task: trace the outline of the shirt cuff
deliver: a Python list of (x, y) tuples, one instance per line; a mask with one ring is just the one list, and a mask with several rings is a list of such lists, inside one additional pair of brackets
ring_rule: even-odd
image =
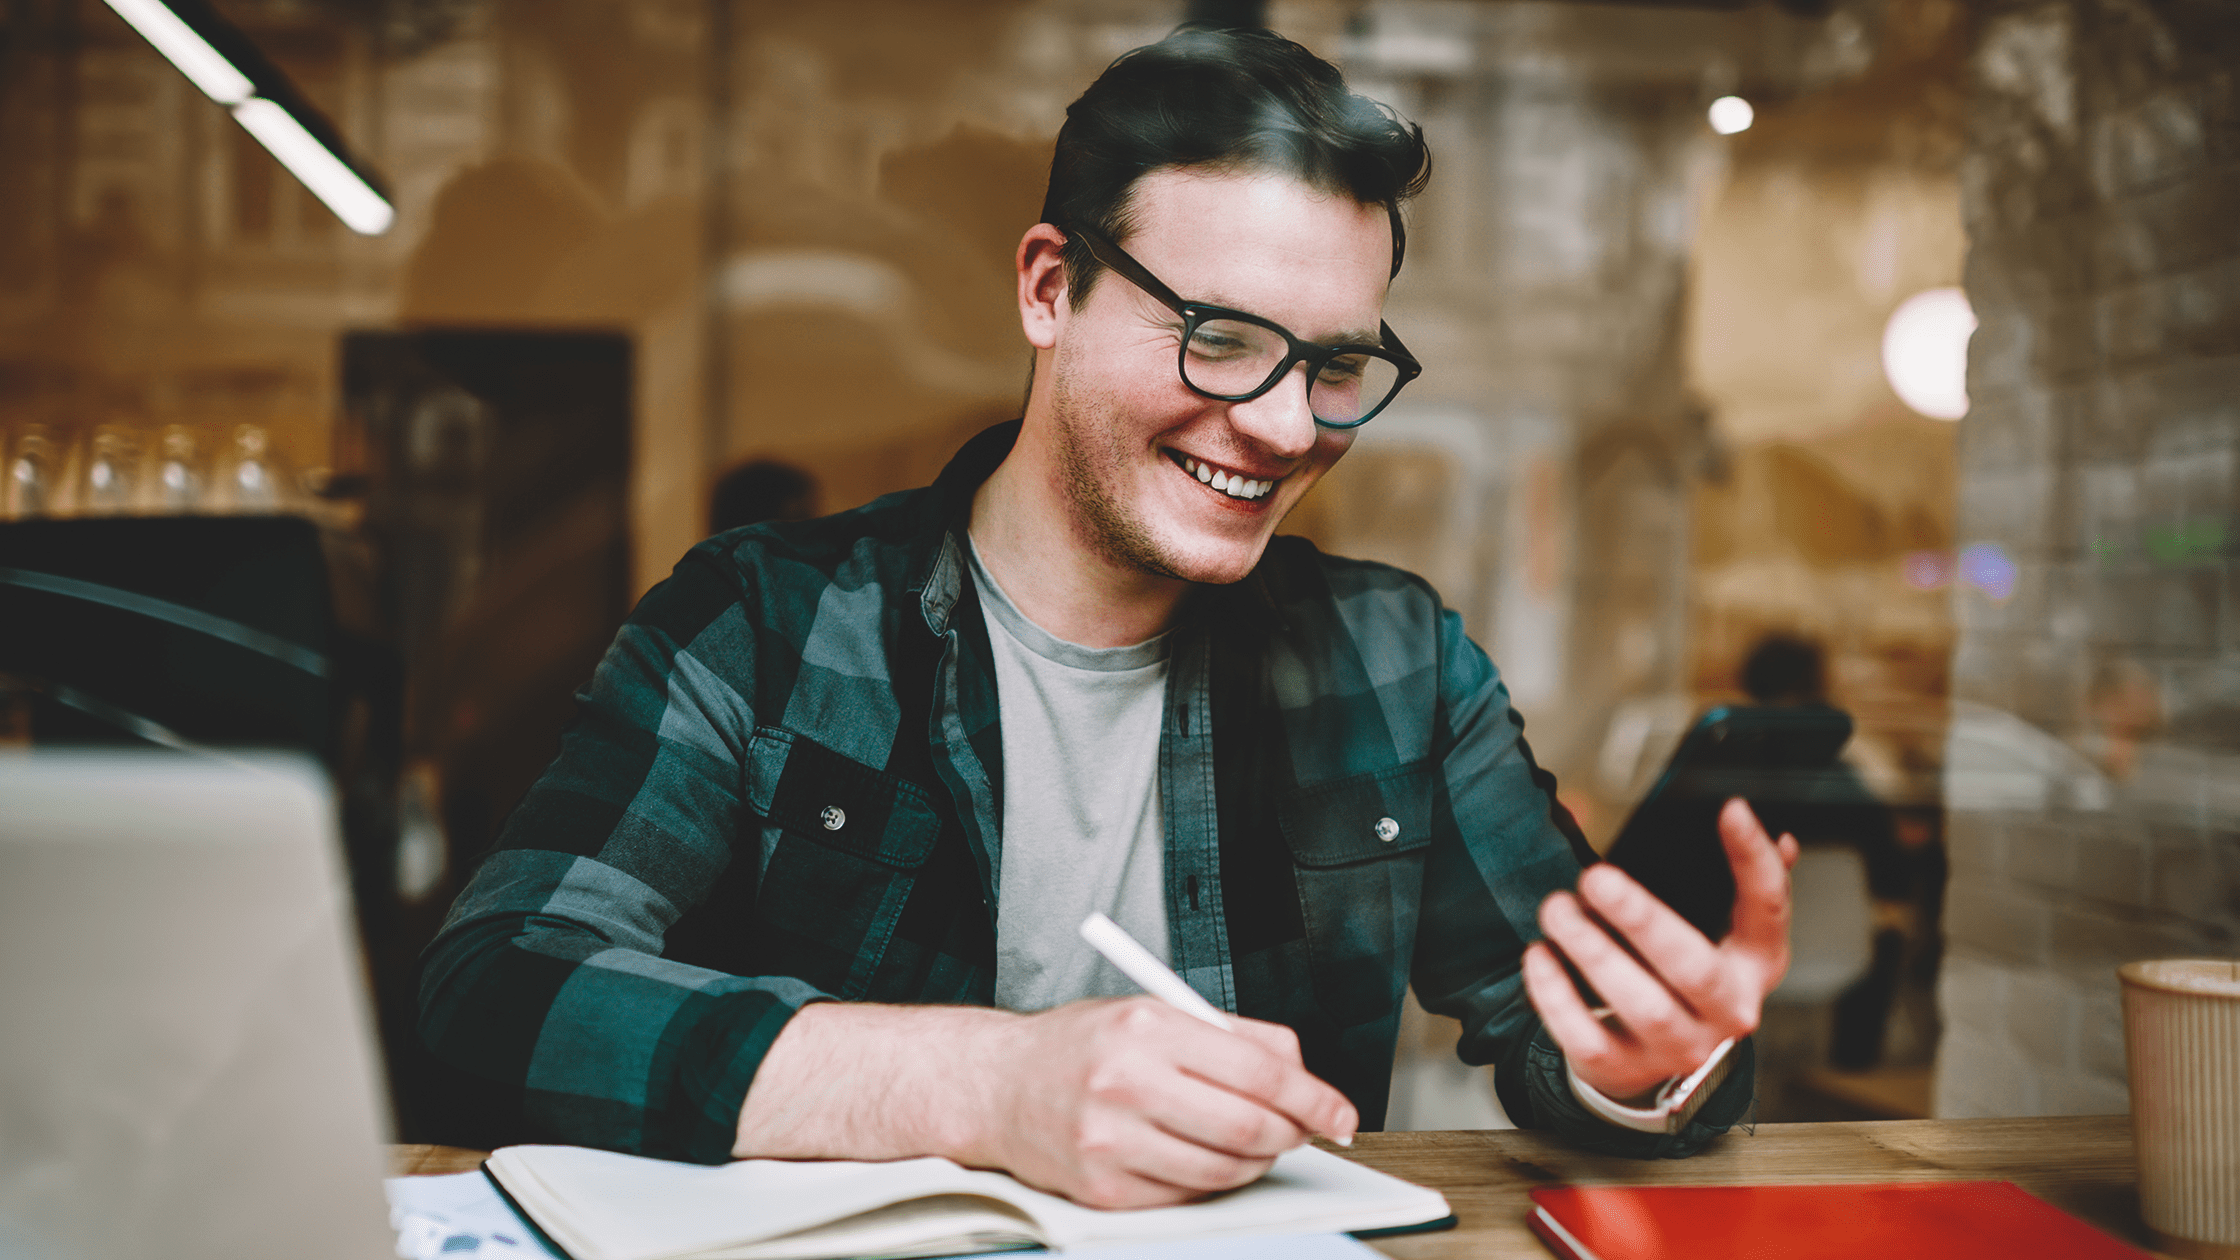
[(1661, 1134), (1681, 1131), (1726, 1074), (1735, 1039), (1731, 1037), (1718, 1045), (1702, 1065), (1686, 1076), (1669, 1079), (1657, 1088), (1648, 1107), (1631, 1107), (1612, 1100), (1579, 1077), (1573, 1065), (1565, 1058), (1566, 1080), (1575, 1099), (1590, 1112), (1607, 1123), (1640, 1132)]

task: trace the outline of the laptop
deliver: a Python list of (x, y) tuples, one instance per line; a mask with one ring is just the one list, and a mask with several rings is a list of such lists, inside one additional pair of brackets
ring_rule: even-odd
[(235, 1260), (374, 1259), (394, 1255), (381, 1186), (387, 1121), (330, 787), (314, 762), (295, 756), (41, 749), (0, 750), (0, 1259), (85, 1260), (154, 1256)]

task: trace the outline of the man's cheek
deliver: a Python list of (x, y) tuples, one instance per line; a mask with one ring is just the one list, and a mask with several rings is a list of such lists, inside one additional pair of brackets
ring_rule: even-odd
[(1280, 489), (1275, 511), (1271, 512), (1264, 532), (1271, 534), (1284, 523), (1303, 501), (1306, 493), (1328, 467), (1318, 467), (1311, 475), (1304, 471), (1292, 475)]
[(1279, 516), (1286, 516), (1304, 497), (1306, 492), (1335, 466), (1350, 448), (1358, 430), (1338, 430), (1322, 429), (1319, 434), (1310, 462), (1286, 479), (1283, 489), (1287, 496)]

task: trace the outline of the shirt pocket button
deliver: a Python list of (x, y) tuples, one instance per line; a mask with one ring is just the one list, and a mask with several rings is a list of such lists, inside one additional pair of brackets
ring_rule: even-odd
[(829, 805), (821, 811), (820, 819), (824, 828), (830, 831), (838, 831), (845, 825), (846, 819), (845, 811), (836, 805)]
[(1392, 843), (1397, 839), (1400, 833), (1400, 826), (1396, 820), (1388, 816), (1378, 819), (1373, 828), (1375, 834), (1380, 841), (1387, 843)]

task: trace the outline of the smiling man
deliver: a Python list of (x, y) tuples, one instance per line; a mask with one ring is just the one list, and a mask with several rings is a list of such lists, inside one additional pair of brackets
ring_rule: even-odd
[[(1733, 1122), (1750, 1100), (1748, 1033), (1787, 960), (1785, 857), (1739, 805), (1722, 822), (1740, 893), (1732, 934), (1714, 944), (1590, 853), (1531, 756), (1495, 669), (1419, 578), (1273, 536), (1282, 519), (1419, 368), (1382, 315), (1404, 249), (1399, 207), (1429, 172), (1420, 132), (1346, 89), (1334, 68), (1267, 32), (1186, 32), (1120, 59), (1068, 110), (1043, 215), (1017, 249), (1018, 310), (1036, 365), (1024, 417), (970, 442), (934, 485), (819, 521), (749, 527), (704, 542), (635, 611), (584, 694), (561, 756), (521, 804), (427, 955), (422, 1028), (431, 1047), (512, 1109), (520, 1134), (690, 1159), (947, 1155), (1103, 1206), (1155, 1205), (1242, 1184), (1307, 1137), (1380, 1127), (1404, 989), (1464, 1023), (1463, 1057), (1493, 1064), (1509, 1115), (1600, 1150), (1684, 1155)], [(1221, 1031), (1140, 996), (1075, 935), (1090, 911), (1110, 914), (1238, 1022)], [(1706, 1067), (1727, 1073), (1692, 1116), (1650, 1106), (1662, 1086)], [(1590, 1012), (1541, 935), (1558, 942), (1608, 1004)]]

